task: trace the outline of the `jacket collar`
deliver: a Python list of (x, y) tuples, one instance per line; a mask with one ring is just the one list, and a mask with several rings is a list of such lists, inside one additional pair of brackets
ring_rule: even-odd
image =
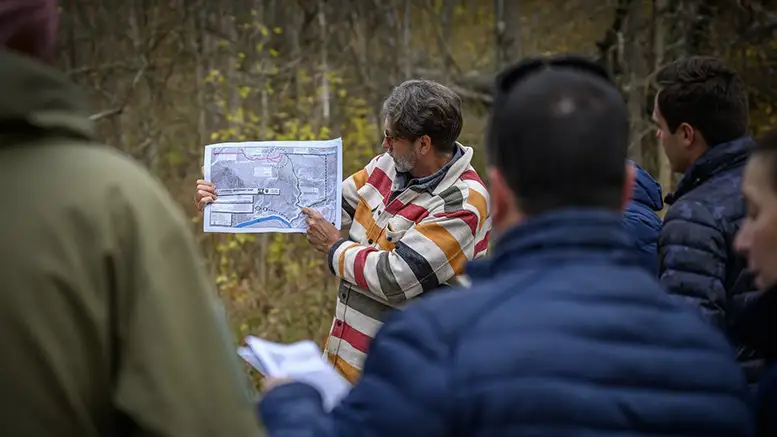
[(17, 128), (39, 132), (54, 131), (88, 139), (94, 138), (94, 130), (89, 118), (89, 106), (85, 95), (69, 80), (66, 75), (29, 57), (11, 52), (0, 50), (0, 93), (3, 97), (0, 101), (0, 138), (14, 135)]
[(665, 200), (667, 204), (672, 204), (684, 195), (691, 191), (719, 173), (736, 168), (741, 167), (745, 164), (754, 145), (753, 138), (746, 136), (729, 142), (719, 144), (708, 149), (702, 156), (697, 159), (685, 173), (679, 183), (675, 192), (668, 195)]
[(396, 173), (392, 189), (394, 192), (411, 187), (417, 191), (426, 191), (433, 193), (436, 188), (445, 177), (449, 171), (464, 154), (463, 146), (457, 142), (455, 151), (452, 158), (446, 164), (433, 174), (422, 178), (413, 178), (409, 172), (401, 172), (395, 171)]
[(518, 263), (546, 263), (576, 254), (590, 256), (599, 256), (621, 263), (638, 265), (638, 260), (634, 252), (629, 238), (622, 228), (622, 215), (611, 211), (583, 208), (571, 208), (542, 214), (508, 230), (497, 243), (491, 258), (467, 263), (467, 273), (473, 280), (484, 279), (511, 268)]
[[(392, 157), (387, 153), (383, 153), (378, 159), (376, 167), (381, 170), (379, 177), (374, 171), (365, 184), (358, 190), (358, 194), (373, 211), (385, 202), (384, 197), (376, 187), (382, 184), (381, 178), (388, 178), (391, 192), (400, 190), (398, 185), (396, 168)], [(449, 188), (469, 170), (473, 170), (471, 164), (473, 153), (473, 148), (456, 143), (462, 153), (455, 161), (451, 161), (445, 172), (441, 174), (431, 194), (439, 195), (445, 190)], [(406, 204), (411, 201), (424, 190), (411, 189), (402, 191), (409, 194), (402, 199), (402, 203)]]
[[(457, 142), (455, 142), (461, 153), (456, 153), (456, 159), (449, 162), (450, 166), (444, 166), (447, 168), (433, 190), (433, 194), (438, 194), (453, 185), (467, 170), (471, 169), (471, 164), (474, 151), (472, 147), (465, 146)], [(393, 191), (400, 190), (399, 183), (396, 179), (398, 173), (394, 164), (393, 158), (387, 153), (383, 153), (379, 159), (378, 165), (391, 179)]]

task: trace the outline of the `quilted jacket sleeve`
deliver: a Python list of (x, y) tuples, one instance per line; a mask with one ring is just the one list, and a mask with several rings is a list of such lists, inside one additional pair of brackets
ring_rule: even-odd
[(392, 318), (379, 332), (371, 347), (361, 379), (339, 406), (328, 414), (324, 412), (318, 392), (310, 386), (300, 383), (290, 384), (273, 389), (263, 398), (259, 406), (261, 419), (272, 437), (430, 437), (450, 435), (450, 394), (448, 390), (448, 370), (445, 364), (448, 349), (430, 321), (431, 315), (410, 308), (402, 312), (396, 312)]
[(639, 254), (641, 262), (645, 269), (655, 276), (657, 274), (658, 264), (658, 257), (657, 248), (660, 231), (662, 224), (661, 219), (649, 208), (636, 202), (631, 201), (624, 213), (622, 222), (624, 229), (633, 240), (635, 247)]
[(661, 284), (672, 294), (679, 296), (699, 308), (706, 317), (721, 329), (725, 329), (725, 304), (726, 298), (725, 275), (728, 250), (725, 235), (706, 206), (697, 202), (678, 202), (668, 211), (659, 241), (659, 272)]

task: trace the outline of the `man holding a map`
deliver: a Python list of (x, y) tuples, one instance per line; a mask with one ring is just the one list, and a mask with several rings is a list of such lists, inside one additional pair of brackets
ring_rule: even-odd
[[(308, 240), (314, 248), (327, 254), (329, 270), (341, 279), (335, 316), (326, 350), (330, 362), (351, 382), (358, 380), (368, 346), (389, 311), (402, 307), (407, 300), (441, 287), (460, 285), (464, 266), (468, 261), (485, 255), (491, 228), (486, 188), (471, 164), (473, 149), (457, 142), (463, 123), (460, 98), (451, 90), (436, 82), (424, 80), (409, 80), (396, 87), (384, 102), (385, 124), (384, 153), (375, 158), (363, 169), (347, 178), (340, 186), (342, 194), (342, 226), (349, 229), (348, 238), (342, 238), (336, 221), (313, 208), (298, 202), (300, 213), (304, 214)], [(213, 183), (206, 164), (204, 179), (197, 182), (196, 202), (200, 209), (221, 202), (217, 197), (219, 182)], [(288, 158), (278, 155), (250, 158), (240, 151), (246, 159), (269, 160), (280, 166)], [(217, 153), (232, 153), (221, 147)]]

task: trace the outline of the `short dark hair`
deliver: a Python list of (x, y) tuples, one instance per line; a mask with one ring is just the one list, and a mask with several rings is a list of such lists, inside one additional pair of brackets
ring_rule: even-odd
[(709, 56), (694, 56), (675, 61), (661, 69), (657, 74), (656, 81), (659, 88), (657, 103), (661, 114), (665, 120), (670, 132), (675, 132), (681, 123), (685, 122), (700, 131), (707, 143), (711, 147), (746, 135), (749, 119), (748, 97), (745, 84), (739, 74), (718, 58)]
[[(520, 76), (513, 85), (498, 84), (494, 106), (490, 117), (487, 146), (490, 163), (502, 171), (523, 212), (530, 215), (567, 207), (592, 207), (618, 210), (622, 205), (622, 201), (629, 136), (629, 120), (627, 107), (617, 88), (600, 67), (587, 59), (566, 56), (525, 60), (501, 74), (498, 81)], [(524, 69), (533, 64), (536, 71), (526, 74), (513, 72)]]
[(428, 135), (434, 148), (441, 153), (450, 153), (454, 151), (455, 143), (462, 130), (463, 122), (461, 107), (461, 99), (455, 92), (441, 84), (430, 80), (408, 80), (394, 88), (383, 104), (383, 113), (391, 125), (392, 133), (396, 138), (414, 141), (424, 135)]
[(760, 158), (766, 161), (771, 186), (774, 191), (777, 192), (777, 128), (773, 128), (759, 138), (756, 144), (753, 154), (756, 159)]

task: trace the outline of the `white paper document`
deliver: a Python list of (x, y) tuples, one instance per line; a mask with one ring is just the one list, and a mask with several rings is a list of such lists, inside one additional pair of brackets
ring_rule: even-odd
[(339, 230), (341, 225), (342, 139), (321, 141), (263, 141), (222, 143), (205, 146), (204, 177), (216, 186), (217, 200), (204, 208), (204, 231), (228, 233), (295, 232), (306, 232), (307, 228), (302, 208), (308, 208), (318, 211)]
[(313, 341), (303, 341), (291, 344), (281, 344), (267, 341), (250, 335), (246, 340), (246, 346), (238, 348), (238, 354), (253, 367), (265, 376), (276, 378), (289, 378), (293, 380), (306, 383), (317, 389), (322, 397), (325, 411), (330, 411), (338, 404), (351, 388), (350, 384), (335, 370), (333, 366), (323, 359), (321, 352)]

